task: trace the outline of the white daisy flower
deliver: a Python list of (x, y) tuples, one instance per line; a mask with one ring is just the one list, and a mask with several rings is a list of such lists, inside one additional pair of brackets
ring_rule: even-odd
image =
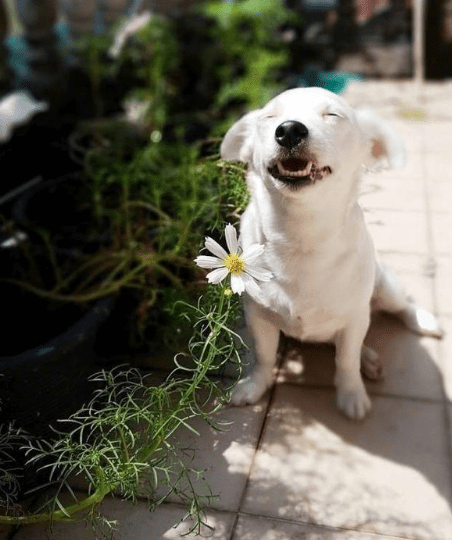
[(225, 229), (225, 233), (226, 241), (229, 253), (214, 240), (210, 237), (206, 237), (205, 242), (205, 246), (214, 256), (208, 256), (200, 255), (195, 259), (195, 263), (202, 268), (213, 270), (206, 275), (209, 283), (217, 284), (224, 280), (230, 274), (231, 276), (231, 288), (233, 292), (240, 295), (245, 291), (252, 295), (261, 292), (256, 281), (268, 281), (272, 278), (272, 274), (268, 271), (260, 267), (255, 265), (255, 261), (263, 252), (265, 248), (260, 244), (254, 244), (243, 251), (239, 245), (237, 237), (237, 230), (229, 223)]

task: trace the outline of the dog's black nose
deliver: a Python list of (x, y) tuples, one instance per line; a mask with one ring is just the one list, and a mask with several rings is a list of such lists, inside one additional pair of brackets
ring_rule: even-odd
[(309, 132), (307, 127), (303, 123), (296, 121), (290, 121), (292, 120), (284, 122), (277, 127), (275, 133), (275, 139), (279, 145), (289, 149), (294, 147), (300, 143), (303, 139), (307, 138)]

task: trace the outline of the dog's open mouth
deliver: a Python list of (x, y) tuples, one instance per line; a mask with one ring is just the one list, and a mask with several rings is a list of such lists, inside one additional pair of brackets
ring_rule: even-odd
[(329, 166), (319, 167), (312, 161), (305, 159), (294, 157), (276, 160), (268, 169), (270, 173), (275, 178), (294, 187), (301, 186), (321, 179), (327, 174), (331, 174), (332, 170)]

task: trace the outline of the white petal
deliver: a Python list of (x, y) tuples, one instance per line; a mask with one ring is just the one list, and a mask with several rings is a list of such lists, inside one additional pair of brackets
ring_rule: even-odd
[(221, 282), (228, 274), (228, 270), (224, 267), (220, 267), (222, 268), (218, 268), (207, 274), (207, 278), (209, 283), (217, 284)]
[(231, 224), (228, 224), (225, 229), (226, 242), (230, 253), (237, 253), (238, 249), (237, 231), (236, 230)]
[(245, 249), (242, 255), (243, 260), (247, 263), (249, 263), (254, 259), (259, 256), (264, 252), (265, 248), (265, 246), (261, 244), (254, 244), (249, 247)]
[(221, 245), (219, 245), (216, 241), (209, 237), (205, 237), (205, 247), (212, 253), (221, 259), (225, 259), (228, 255), (228, 254)]
[(244, 284), (246, 292), (252, 297), (254, 297), (259, 296), (262, 291), (261, 290), (259, 286), (254, 279), (250, 276), (245, 274), (243, 277)]
[(246, 273), (250, 275), (250, 276), (258, 281), (269, 281), (273, 277), (272, 273), (267, 270), (263, 268), (251, 265), (249, 265), (246, 269)]
[(238, 294), (241, 295), (245, 290), (245, 284), (243, 279), (244, 273), (243, 275), (231, 274), (231, 287), (233, 292)]
[(194, 261), (196, 264), (202, 268), (208, 269), (211, 268), (218, 268), (222, 266), (224, 266), (224, 264), (222, 260), (216, 257), (206, 256), (202, 256), (202, 255), (197, 257)]

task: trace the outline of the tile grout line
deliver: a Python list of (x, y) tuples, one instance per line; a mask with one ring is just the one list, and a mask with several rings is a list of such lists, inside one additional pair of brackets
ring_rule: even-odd
[[(429, 181), (426, 164), (426, 156), (427, 152), (424, 128), (421, 133), (422, 170), (421, 170), (424, 188), (424, 204), (426, 219), (426, 227), (428, 254), (428, 264), (432, 269), (431, 293), (433, 298), (433, 310), (436, 317), (439, 314), (437, 296), (438, 291), (437, 286), (437, 255), (435, 245), (432, 222), (432, 213), (430, 197)], [(451, 465), (452, 463), (452, 428), (450, 419), (448, 413), (448, 400), (444, 383), (441, 386), (443, 410), (443, 420), (446, 440), (445, 443), (446, 458)], [(444, 351), (439, 342), (437, 342), (435, 347), (441, 369), (444, 369)], [(449, 506), (452, 501), (452, 475), (450, 471), (450, 467), (448, 467), (449, 481)]]

